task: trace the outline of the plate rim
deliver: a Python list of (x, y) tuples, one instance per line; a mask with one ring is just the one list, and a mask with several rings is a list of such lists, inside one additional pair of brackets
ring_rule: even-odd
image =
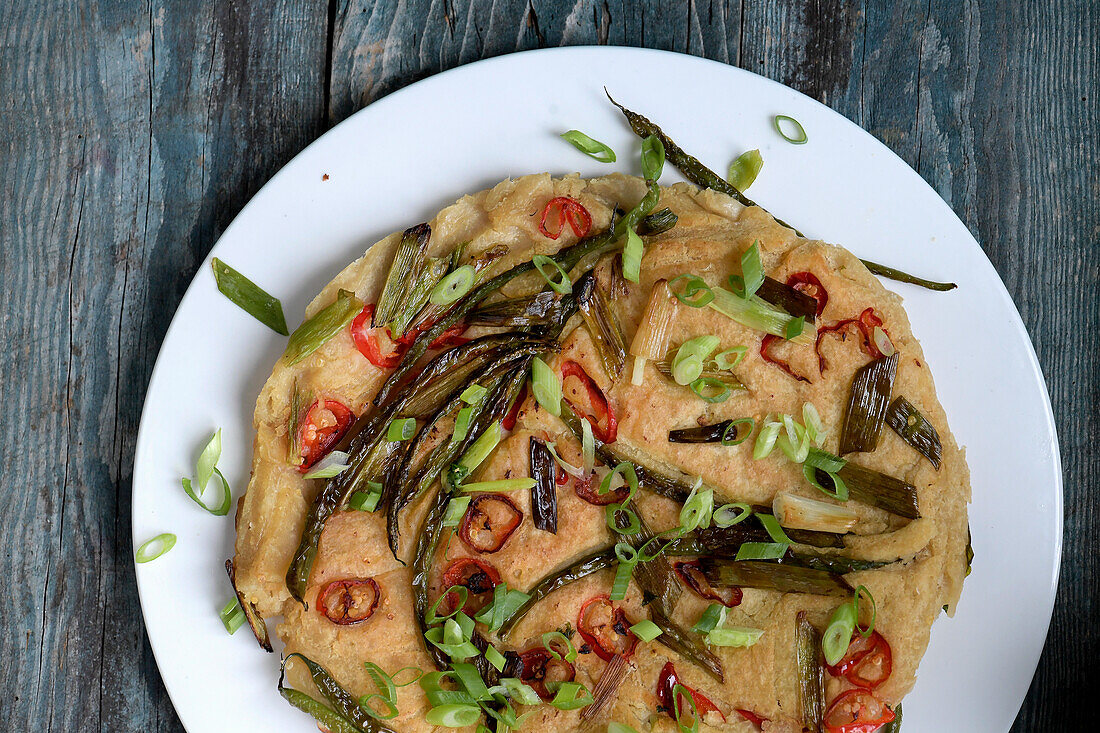
[[(247, 213), (258, 206), (263, 193), (293, 175), (293, 169), (339, 130), (353, 127), (360, 119), (385, 108), (425, 86), (443, 84), (475, 67), (479, 69), (515, 63), (515, 57), (523, 57), (583, 54), (675, 57), (721, 68), (720, 72), (748, 76), (789, 93), (826, 111), (833, 117), (903, 163), (908, 175), (913, 176), (940, 200), (980, 253), (981, 265), (989, 269), (997, 286), (997, 296), (1011, 315), (1013, 328), (1022, 334), (1029, 373), (1038, 382), (1046, 434), (1049, 438), (1054, 482), (1053, 533), (1055, 548), (1050, 586), (1043, 605), (1045, 620), (1042, 644), (1032, 666), (1032, 684), (1048, 639), (1060, 579), (1062, 554), (1064, 549), (1064, 471), (1056, 422), (1050, 397), (1049, 385), (1037, 356), (1031, 335), (1002, 277), (977, 239), (953, 208), (930, 183), (887, 145), (842, 113), (792, 87), (746, 69), (709, 58), (674, 51), (628, 46), (577, 45), (525, 50), (477, 60), (446, 69), (403, 86), (375, 100), (324, 132), (289, 159), (249, 199), (203, 257), (178, 303), (161, 341), (146, 387), (135, 445), (131, 487), (131, 554), (145, 634), (163, 684), (177, 716), (184, 723), (177, 700), (149, 628), (145, 595), (153, 590), (145, 587), (133, 553), (142, 541), (137, 534), (136, 507), (132, 499), (143, 462), (142, 445), (148, 441), (148, 404), (156, 386), (164, 379), (164, 346), (180, 327), (177, 317), (189, 301), (195, 299), (199, 279), (224, 239), (239, 228)], [(1013, 714), (1016, 718), (1026, 699), (1026, 691)]]

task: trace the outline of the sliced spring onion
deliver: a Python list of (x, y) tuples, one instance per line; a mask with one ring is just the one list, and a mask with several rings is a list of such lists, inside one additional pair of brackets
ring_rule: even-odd
[(554, 416), (560, 416), (561, 412), (562, 386), (558, 375), (541, 358), (535, 357), (532, 361), (532, 391), (537, 401), (541, 407)]
[(942, 456), (942, 445), (937, 431), (919, 410), (904, 397), (899, 396), (891, 404), (887, 411), (885, 419), (887, 423), (903, 440), (931, 462), (936, 469), (940, 468)]
[(801, 333), (804, 329), (806, 320), (805, 316), (799, 316), (787, 322), (784, 332), (784, 338), (787, 340), (793, 340), (802, 334)]
[(460, 523), (471, 501), (472, 497), (466, 496), (455, 496), (449, 501), (442, 523), (442, 527), (457, 527)]
[(480, 702), (492, 699), (488, 689), (477, 669), (471, 662), (459, 662), (452, 665), (456, 677), (460, 685), (471, 697)]
[(487, 492), (503, 492), (529, 489), (535, 486), (535, 479), (528, 477), (505, 479), (469, 483), (463, 484), (459, 487), (462, 491), (470, 493)]
[(720, 528), (727, 528), (739, 523), (744, 520), (753, 513), (752, 507), (745, 503), (727, 503), (714, 510), (712, 517), (713, 524)]
[[(803, 464), (803, 473), (808, 482), (828, 496), (839, 501), (847, 501), (849, 497), (849, 493), (847, 485), (840, 477), (838, 473), (832, 473), (819, 469), (815, 469), (811, 464)], [(832, 489), (825, 486), (822, 482), (822, 476), (826, 476), (832, 483)]]
[(135, 561), (140, 564), (149, 562), (158, 558), (172, 549), (176, 543), (177, 539), (177, 535), (170, 533), (162, 533), (148, 540), (138, 547), (135, 553)]
[(472, 384), (460, 394), (460, 399), (467, 404), (472, 405), (480, 403), (484, 398), (488, 391), (485, 387), (479, 384)]
[(820, 449), (811, 449), (805, 460), (805, 464), (829, 473), (838, 473), (847, 463), (847, 461)]
[(550, 705), (560, 710), (571, 710), (583, 708), (595, 701), (590, 691), (583, 685), (575, 682), (564, 682), (558, 690)]
[(616, 154), (609, 146), (592, 138), (579, 130), (571, 130), (559, 135), (580, 151), (600, 162), (607, 163), (616, 163)]
[(451, 437), (451, 442), (456, 444), (460, 443), (464, 440), (468, 433), (474, 411), (474, 407), (467, 406), (460, 409), (457, 415)]
[(332, 337), (338, 333), (363, 310), (364, 304), (354, 293), (341, 289), (335, 301), (318, 312), (312, 317), (303, 323), (291, 334), (282, 358), (288, 366), (298, 363), (313, 353)]
[(227, 632), (231, 635), (245, 622), (245, 613), (235, 595), (219, 612), (219, 616)]
[(817, 447), (821, 447), (828, 433), (821, 419), (818, 411), (812, 403), (807, 402), (803, 404), (803, 423), (812, 441)]
[(790, 529), (799, 529), (843, 534), (851, 530), (859, 519), (855, 511), (847, 507), (798, 496), (784, 492), (780, 492), (775, 495), (772, 504), (774, 515), (781, 525)]
[(635, 357), (631, 380), (634, 385), (643, 384), (645, 361), (664, 357), (667, 351), (673, 325), (677, 314), (676, 305), (667, 281), (662, 279), (655, 282), (629, 351)]
[(472, 265), (467, 264), (456, 269), (445, 276), (433, 287), (429, 296), (429, 300), (433, 305), (442, 306), (453, 303), (466, 295), (474, 285), (477, 278), (477, 269)]
[(739, 561), (748, 560), (771, 560), (783, 558), (788, 549), (789, 545), (784, 543), (745, 542), (739, 548), (736, 555), (735, 560)]
[[(539, 273), (554, 291), (560, 294), (567, 294), (572, 292), (572, 282), (568, 274), (555, 260), (548, 256), (539, 254), (533, 257), (532, 262)], [(549, 266), (551, 268), (548, 275), (546, 268)]]
[(595, 443), (593, 430), (590, 421), (586, 420), (581, 420), (582, 438), (582, 467), (584, 471), (584, 475), (589, 475), (594, 471), (595, 453)]
[[(679, 733), (698, 733), (700, 726), (699, 715), (694, 697), (690, 689), (678, 683), (673, 686), (672, 694), (673, 702), (673, 714)], [(690, 713), (683, 705), (683, 700), (690, 709)]]
[(494, 646), (490, 645), (486, 649), (484, 655), (487, 661), (499, 672), (503, 672), (505, 665), (506, 667), (507, 659)]
[(805, 427), (798, 423), (789, 415), (785, 414), (781, 416), (785, 432), (780, 434), (777, 440), (777, 445), (786, 457), (793, 463), (801, 463), (805, 461), (811, 448), (811, 442), (810, 437)]
[[(712, 335), (703, 335), (685, 341), (678, 349), (672, 361), (672, 369), (675, 381), (680, 384), (685, 386), (698, 379), (702, 371), (703, 363), (719, 345), (719, 339)], [(684, 362), (690, 362), (688, 367), (683, 366)]]
[(433, 707), (425, 713), (425, 721), (433, 725), (450, 728), (462, 728), (475, 724), (481, 717), (481, 708), (473, 704), (447, 704)]
[(716, 378), (708, 377), (701, 377), (691, 382), (690, 386), (691, 390), (700, 398), (709, 403), (720, 403), (725, 401), (731, 395), (731, 389), (722, 381)]
[[(775, 115), (773, 121), (774, 127), (780, 136), (792, 144), (804, 144), (809, 140), (805, 130), (800, 122), (791, 116), (785, 115)], [(787, 123), (794, 128), (794, 135), (788, 135), (783, 128), (783, 123)]]
[(382, 496), (383, 486), (380, 482), (368, 481), (367, 483), (368, 491), (357, 491), (353, 493), (349, 499), (349, 505), (352, 509), (360, 511), (375, 511), (377, 508)]
[(743, 192), (754, 182), (762, 168), (763, 162), (759, 149), (753, 149), (743, 153), (731, 163), (726, 181), (735, 188)]
[(387, 429), (387, 441), (392, 442), (399, 442), (408, 440), (413, 437), (416, 431), (416, 421), (414, 417), (394, 419), (389, 425)]
[(348, 468), (348, 453), (341, 451), (333, 451), (321, 459), (310, 471), (303, 476), (304, 479), (312, 479), (331, 478), (340, 474)]
[(663, 143), (656, 135), (650, 135), (642, 140), (641, 151), (641, 160), (643, 176), (645, 179), (655, 181), (659, 179), (662, 173), (665, 162), (665, 151)]
[(520, 680), (515, 678), (502, 678), (500, 681), (507, 693), (508, 697), (522, 705), (538, 705), (542, 702), (537, 692), (531, 687)]
[(758, 434), (754, 445), (753, 458), (756, 460), (760, 460), (768, 456), (772, 451), (777, 441), (782, 424), (775, 422), (766, 422)]
[[(857, 620), (857, 629), (864, 638), (870, 637), (873, 632), (877, 618), (877, 604), (873, 596), (870, 591), (866, 586), (860, 585), (855, 590), (853, 602)], [(865, 596), (870, 603), (871, 609), (871, 619), (869, 624), (865, 627), (858, 623), (858, 619), (860, 615), (860, 600), (861, 596)]]
[(833, 613), (822, 637), (822, 651), (826, 662), (830, 665), (836, 665), (843, 657), (847, 650), (856, 627), (858, 619), (854, 602), (849, 601), (840, 605)]
[(652, 621), (647, 618), (630, 626), (629, 629), (639, 639), (644, 642), (650, 642), (654, 640), (662, 634), (662, 630)]
[(760, 639), (764, 632), (760, 629), (745, 627), (728, 627), (714, 629), (706, 635), (707, 643), (712, 646), (729, 647), (751, 647)]
[[(794, 317), (776, 308), (757, 296), (746, 299), (724, 288), (712, 288), (713, 300), (709, 303), (710, 307), (744, 326), (763, 332), (782, 337), (786, 335), (786, 326)], [(792, 342), (801, 345), (813, 345), (816, 340), (816, 329), (807, 323), (802, 331)]]
[(684, 502), (679, 515), (680, 526), (677, 532), (682, 535), (700, 529), (704, 529), (710, 525), (714, 508), (713, 489), (702, 487), (702, 479), (698, 478), (690, 493)]
[(217, 287), (227, 298), (265, 325), (284, 337), (289, 333), (280, 301), (269, 294), (246, 277), (217, 258), (213, 258), (211, 263)]
[[(552, 457), (558, 466), (568, 474), (575, 477), (582, 477), (587, 475), (582, 467), (575, 466), (561, 458), (557, 452), (556, 447), (553, 443), (545, 443), (546, 447)], [(585, 419), (584, 423), (589, 422)]]
[(720, 443), (724, 446), (735, 446), (740, 444), (747, 440), (750, 436), (755, 425), (755, 420), (749, 417), (733, 419), (723, 432)]
[[(562, 631), (552, 631), (543, 633), (541, 637), (543, 645), (555, 659), (562, 659), (567, 662), (571, 663), (576, 660), (579, 653), (570, 640)], [(553, 642), (560, 641), (566, 650), (563, 654), (554, 648)]]
[(626, 242), (622, 254), (622, 267), (623, 277), (630, 282), (638, 283), (640, 278), (640, 267), (644, 251), (644, 243), (640, 236), (632, 229), (628, 229), (626, 233)]
[(773, 543), (790, 545), (793, 541), (785, 534), (780, 524), (773, 515), (762, 513), (757, 513), (757, 518), (773, 541)]
[(742, 361), (747, 353), (747, 347), (743, 346), (737, 346), (720, 352), (714, 356), (714, 361), (718, 369), (725, 370), (732, 370)]
[[(464, 607), (468, 599), (469, 591), (465, 586), (455, 585), (450, 588), (437, 599), (429, 609), (425, 616), (425, 622), (429, 625), (452, 618), (459, 614)], [(439, 606), (447, 596), (453, 597), (457, 597), (454, 610), (445, 615), (438, 615)]]
[(851, 385), (840, 442), (840, 453), (845, 454), (853, 452), (871, 452), (877, 448), (879, 434), (885, 419), (898, 365), (897, 353), (874, 360), (858, 370)]
[(503, 438), (503, 429), (500, 421), (495, 421), (479, 436), (463, 455), (458, 464), (466, 477), (473, 472), (492, 452)]
[(185, 477), (181, 479), (182, 486), (186, 494), (198, 505), (211, 514), (218, 516), (225, 516), (229, 511), (231, 504), (231, 488), (228, 482), (218, 468), (213, 469), (214, 474), (219, 478), (222, 488), (222, 497), (220, 503), (212, 507), (203, 501), (201, 497), (205, 492), (201, 490), (197, 493), (192, 489), (192, 485), (190, 479)]
[(710, 632), (725, 623), (726, 618), (728, 611), (727, 607), (718, 603), (713, 603), (709, 605), (700, 618), (692, 628), (696, 632), (705, 634)]
[[(702, 278), (689, 274), (681, 274), (668, 283), (671, 291), (680, 302), (692, 307), (699, 308), (710, 305), (715, 300), (715, 294)], [(675, 288), (676, 284), (683, 279), (682, 289)]]
[(699, 379), (703, 368), (703, 361), (696, 355), (690, 354), (681, 358), (679, 355), (672, 365), (671, 373), (674, 381), (679, 384), (686, 386)]
[(475, 616), (476, 620), (487, 625), (491, 631), (495, 632), (500, 630), (506, 620), (511, 616), (530, 599), (530, 595), (514, 589), (509, 589), (506, 583), (500, 583), (495, 588), (492, 602)]
[(214, 473), (216, 465), (221, 456), (222, 450), (222, 432), (220, 428), (214, 432), (212, 437), (204, 446), (196, 463), (195, 477), (200, 493), (205, 491), (208, 483)]
[(625, 542), (619, 542), (613, 547), (618, 562), (609, 599), (619, 601), (624, 599), (634, 567), (639, 561), (637, 552), (634, 547)]
[(730, 276), (731, 287), (737, 295), (744, 299), (752, 298), (759, 289), (764, 280), (764, 273), (759, 251), (759, 243), (757, 239), (740, 257), (742, 272), (742, 276)]

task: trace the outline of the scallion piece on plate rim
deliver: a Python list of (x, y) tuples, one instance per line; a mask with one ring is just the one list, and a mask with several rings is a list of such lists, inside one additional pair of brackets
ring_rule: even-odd
[[(775, 115), (773, 121), (774, 126), (779, 135), (792, 144), (805, 144), (808, 140), (807, 134), (801, 123), (796, 119), (788, 115), (780, 114), (782, 115)], [(783, 129), (784, 123), (793, 128), (793, 134), (789, 134)]]
[(211, 264), (218, 290), (230, 300), (262, 323), (281, 335), (286, 337), (289, 333), (280, 301), (265, 291), (239, 272), (217, 258), (212, 258)]
[(135, 561), (140, 564), (146, 563), (156, 559), (163, 555), (172, 549), (176, 543), (177, 539), (177, 535), (170, 533), (162, 533), (148, 540), (137, 548), (135, 555)]
[(559, 135), (580, 151), (600, 162), (607, 163), (614, 163), (617, 159), (614, 149), (578, 130), (570, 130)]

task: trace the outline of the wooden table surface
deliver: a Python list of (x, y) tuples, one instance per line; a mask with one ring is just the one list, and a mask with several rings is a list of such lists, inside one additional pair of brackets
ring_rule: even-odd
[(1065, 465), (1066, 539), (1058, 601), (1045, 654), (1013, 731), (1080, 731), (1095, 718), (1090, 690), (1100, 689), (1100, 561), (1100, 457), (1098, 248), (1100, 176), (1094, 157), (1100, 134), (1097, 93), (1100, 4), (1086, 0), (1038, 2), (959, 0), (774, 1), (452, 0), (283, 0), (251, 3), (210, 0), (13, 0), (0, 9), (0, 331), (2, 494), (0, 501), (0, 682), (0, 731), (180, 731), (145, 638), (135, 587), (129, 516), (135, 437), (149, 374), (176, 305), (204, 256), (246, 201), (295, 153), (352, 112), (411, 82), (476, 59), (545, 46), (595, 44), (648, 46), (706, 56), (768, 76), (822, 101), (872, 132), (924, 176), (969, 226), (1003, 277), (1029, 329), (1050, 388)]

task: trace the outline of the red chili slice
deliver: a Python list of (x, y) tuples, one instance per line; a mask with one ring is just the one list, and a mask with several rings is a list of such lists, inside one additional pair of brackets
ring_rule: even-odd
[[(429, 344), (429, 349), (440, 349), (465, 343), (469, 340), (462, 336), (468, 327), (464, 322), (459, 322), (444, 331)], [(414, 342), (419, 335), (433, 327), (437, 321), (433, 320), (420, 323), (406, 331), (396, 342), (402, 345), (402, 353)]]
[(817, 301), (816, 316), (821, 316), (828, 301), (829, 297), (828, 293), (818, 278), (812, 273), (804, 271), (792, 274), (788, 279), (786, 284), (791, 287), (812, 297)]
[(780, 368), (789, 375), (797, 380), (809, 383), (809, 379), (799, 374), (793, 370), (789, 363), (770, 354), (769, 349), (774, 343), (784, 341), (781, 337), (772, 334), (768, 334), (763, 337), (761, 344), (759, 353), (764, 360)]
[(377, 367), (388, 369), (396, 367), (399, 363), (406, 347), (400, 342), (390, 338), (388, 329), (381, 327), (371, 327), (375, 304), (367, 304), (361, 312), (352, 322), (350, 326), (352, 338), (359, 352)]
[(350, 427), (355, 417), (349, 408), (336, 400), (318, 400), (311, 405), (299, 428), (298, 439), (302, 461), (298, 468), (300, 472), (305, 473), (325, 455), (330, 451)]
[[(543, 210), (538, 228), (541, 234), (551, 239), (555, 240), (559, 238), (567, 221), (574, 234), (578, 237), (584, 237), (589, 231), (592, 225), (592, 219), (588, 210), (575, 199), (568, 197), (555, 197), (549, 201)], [(555, 214), (557, 229), (552, 234), (547, 228), (547, 220), (551, 214)]]
[(474, 551), (482, 553), (493, 553), (500, 549), (523, 520), (523, 514), (510, 499), (501, 494), (481, 494), (473, 499), (462, 519), (458, 533), (459, 539)]
[(826, 334), (839, 334), (843, 341), (849, 333), (860, 338), (860, 349), (874, 360), (884, 356), (874, 343), (873, 332), (874, 328), (883, 326), (883, 321), (876, 313), (873, 308), (864, 309), (858, 318), (854, 318), (842, 320), (831, 326), (819, 328), (815, 344), (815, 350), (819, 359), (819, 370), (822, 374), (827, 369), (827, 361), (820, 350), (822, 340)]
[(754, 725), (760, 730), (764, 722), (768, 722), (770, 720), (748, 710), (742, 709), (735, 709), (737, 713)]
[[(716, 713), (724, 724), (726, 719), (720, 709), (707, 697), (681, 682), (678, 677), (672, 662), (667, 662), (660, 672), (657, 687), (657, 695), (660, 705), (669, 716), (675, 719), (674, 688), (678, 683), (689, 691), (694, 702), (696, 711), (700, 720), (704, 719), (708, 713)], [(680, 705), (681, 716), (691, 709), (686, 700), (681, 700)]]
[(869, 689), (876, 688), (888, 679), (892, 671), (892, 649), (885, 639), (876, 631), (866, 638), (858, 633), (854, 635), (844, 656), (835, 666), (828, 666), (829, 673), (837, 677), (842, 676), (856, 686)]
[(570, 682), (575, 679), (575, 666), (563, 659), (556, 658), (544, 647), (536, 647), (526, 651), (519, 655), (519, 662), (521, 666), (519, 673), (520, 680), (532, 687), (544, 701), (550, 701), (555, 694), (548, 689), (547, 684)]
[[(578, 362), (570, 360), (562, 364), (562, 375), (563, 395), (573, 409), (589, 421), (593, 429), (593, 435), (605, 444), (614, 443), (617, 437), (617, 419), (604, 393)], [(587, 394), (589, 410), (585, 410), (583, 405), (570, 398), (570, 392), (576, 397), (576, 390), (568, 387), (565, 382), (571, 377), (580, 381)]]
[(502, 427), (506, 430), (514, 430), (520, 409), (527, 397), (528, 392), (526, 383), (522, 388), (515, 401), (509, 410), (502, 422)]
[(626, 499), (629, 494), (629, 487), (625, 485), (610, 490), (603, 494), (597, 493), (600, 481), (595, 473), (576, 479), (574, 490), (577, 496), (588, 503), (598, 506), (604, 506), (614, 503), (620, 503)]
[(357, 624), (371, 617), (379, 604), (381, 593), (378, 583), (372, 578), (364, 579), (344, 579), (330, 582), (318, 595), (318, 609), (327, 619), (336, 624), (343, 625)]
[(895, 713), (867, 690), (856, 688), (843, 693), (835, 699), (827, 711), (824, 720), (828, 733), (871, 733), (895, 719)]
[(611, 602), (608, 595), (599, 595), (591, 598), (583, 604), (578, 615), (577, 628), (585, 643), (604, 661), (609, 661), (616, 655), (628, 657), (632, 654), (638, 641), (637, 637), (629, 630), (631, 623), (622, 610)]
[(706, 578), (701, 569), (698, 561), (681, 561), (673, 563), (674, 569), (683, 582), (694, 592), (705, 599), (716, 601), (729, 608), (737, 607), (741, 602), (743, 597), (742, 589), (735, 587), (718, 589), (713, 587)]
[[(492, 601), (494, 587), (501, 582), (501, 575), (491, 564), (474, 558), (460, 558), (451, 563), (443, 574), (442, 585), (445, 594), (450, 587), (462, 586), (468, 589), (468, 597), (463, 609), (466, 614), (471, 616), (481, 610)], [(453, 611), (457, 598), (451, 596), (441, 605), (440, 614), (445, 615)], [(443, 606), (448, 606), (444, 611)]]

